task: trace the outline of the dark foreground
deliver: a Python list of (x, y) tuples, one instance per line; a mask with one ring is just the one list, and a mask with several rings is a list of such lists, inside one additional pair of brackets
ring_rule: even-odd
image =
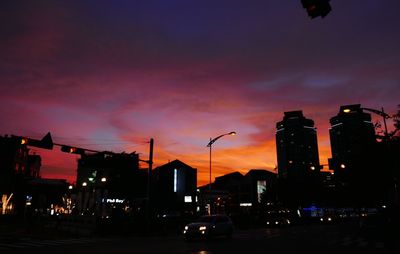
[(263, 227), (247, 229), (237, 229), (231, 239), (219, 238), (205, 240), (201, 239), (190, 241), (185, 241), (179, 232), (166, 231), (162, 233), (137, 235), (92, 235), (80, 236), (42, 229), (42, 231), (32, 232), (21, 231), (12, 233), (10, 229), (6, 233), (4, 225), (1, 229), (0, 246), (0, 253), (27, 253), (33, 251), (43, 253), (136, 253), (197, 253), (201, 254), (214, 253), (317, 253), (400, 253), (400, 234), (394, 232), (390, 234), (375, 225), (362, 226), (358, 223), (350, 222), (342, 222), (334, 224), (321, 224), (317, 223), (287, 226), (283, 227)]

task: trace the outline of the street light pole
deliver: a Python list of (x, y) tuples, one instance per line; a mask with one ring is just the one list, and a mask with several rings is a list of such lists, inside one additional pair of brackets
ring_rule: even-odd
[(388, 130), (387, 126), (386, 119), (392, 118), (391, 116), (384, 112), (384, 108), (382, 106), (381, 110), (374, 109), (368, 108), (364, 108), (364, 107), (360, 109), (364, 110), (369, 111), (379, 115), (382, 116), (384, 125), (384, 138), (387, 139), (388, 137)]
[[(224, 136), (229, 135), (236, 135), (236, 132), (232, 131), (233, 132), (226, 133), (218, 136), (213, 139), (210, 136), (210, 140), (208, 144), (207, 143), (207, 147), (211, 148), (209, 150), (209, 185), (209, 190), (210, 200), (211, 198), (211, 192), (212, 174), (212, 144), (219, 139)], [(210, 204), (210, 212), (209, 212), (211, 215), (211, 201)]]

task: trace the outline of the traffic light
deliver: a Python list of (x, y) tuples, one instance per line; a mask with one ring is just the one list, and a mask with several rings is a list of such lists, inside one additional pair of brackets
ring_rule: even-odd
[(308, 16), (310, 16), (312, 19), (317, 17), (320, 16), (321, 16), (321, 18), (325, 17), (331, 10), (331, 8), (330, 3), (329, 5), (330, 0), (301, 0), (302, 6), (307, 10)]
[(52, 150), (53, 146), (53, 143), (50, 132), (49, 132), (40, 140), (25, 137), (17, 136), (12, 136), (17, 139), (21, 146), (22, 145), (31, 146), (40, 148)]
[(63, 145), (61, 147), (61, 151), (64, 152), (75, 154), (81, 154), (81, 155), (85, 154), (85, 150), (81, 148), (74, 147)]

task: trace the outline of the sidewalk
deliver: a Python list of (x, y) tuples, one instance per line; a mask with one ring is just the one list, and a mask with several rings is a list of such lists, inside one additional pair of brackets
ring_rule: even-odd
[(51, 224), (51, 221), (39, 219), (28, 221), (22, 218), (12, 217), (8, 217), (4, 216), (0, 218), (0, 241), (7, 239), (18, 239), (22, 238), (39, 239), (51, 239), (68, 238), (73, 236), (64, 232), (58, 230), (55, 226)]

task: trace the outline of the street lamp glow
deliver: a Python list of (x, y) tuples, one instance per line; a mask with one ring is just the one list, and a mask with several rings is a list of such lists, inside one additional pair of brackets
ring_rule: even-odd
[(345, 164), (341, 164), (340, 166), (342, 169), (346, 168), (346, 165)]
[[(210, 138), (210, 140), (208, 144), (207, 143), (207, 147), (211, 148), (210, 149), (209, 156), (210, 156), (209, 175), (209, 194), (211, 198), (211, 192), (212, 174), (212, 165), (211, 161), (212, 147), (213, 143), (224, 136), (230, 135), (232, 136), (238, 134), (234, 131), (231, 131), (231, 132), (220, 135), (214, 138)], [(210, 204), (210, 208), (209, 212), (211, 215), (211, 201)]]
[(68, 189), (71, 190), (73, 189), (73, 186), (71, 185), (69, 185)]
[(106, 177), (102, 177), (101, 180), (101, 182), (106, 182), (107, 180), (107, 178)]
[(87, 182), (83, 182), (82, 185), (83, 186), (87, 186)]

